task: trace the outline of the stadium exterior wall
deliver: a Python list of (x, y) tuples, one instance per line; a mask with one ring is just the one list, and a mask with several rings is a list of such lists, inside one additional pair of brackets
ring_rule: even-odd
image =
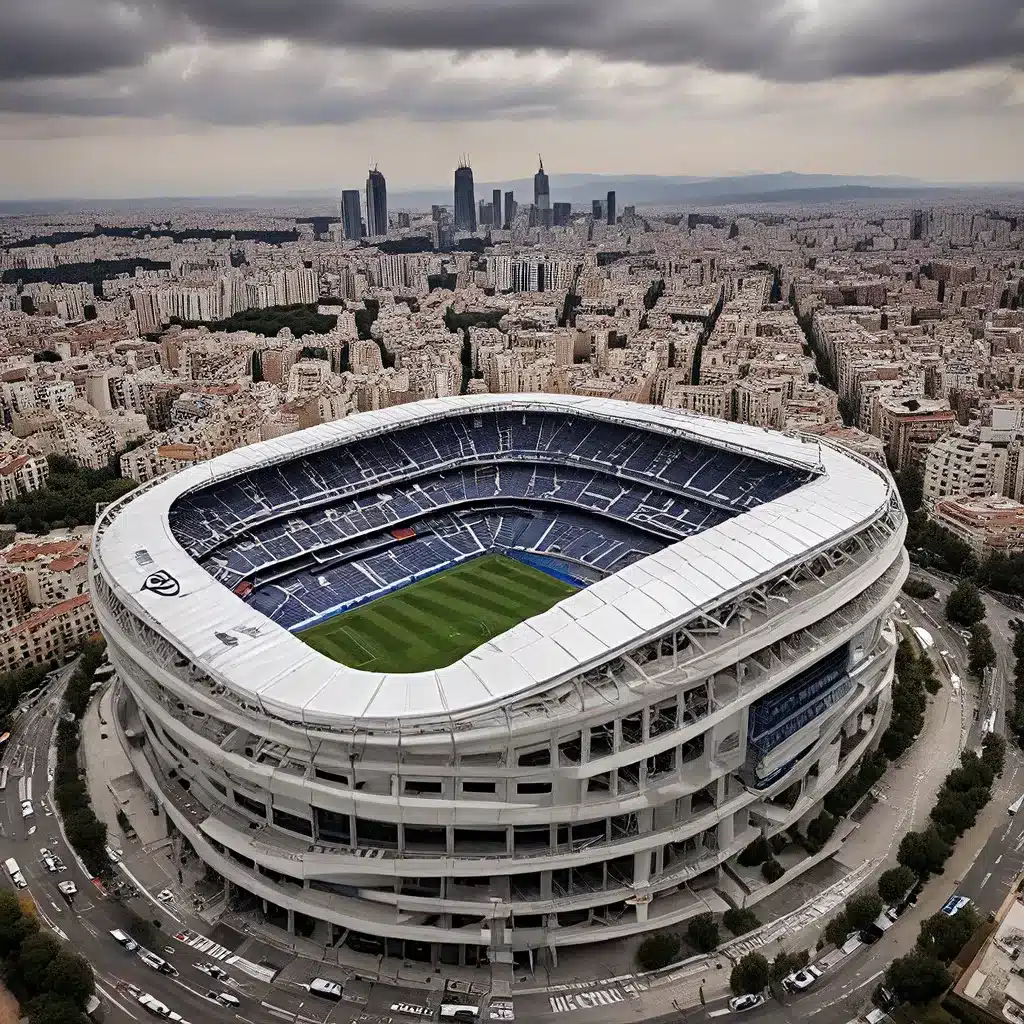
[[(884, 501), (857, 529), (778, 568), (778, 572), (678, 621), (545, 691), (502, 701), (500, 716), (485, 715), (441, 729), (355, 728), (343, 732), (267, 714), (208, 681), (208, 667), (185, 655), (155, 620), (139, 609), (103, 563), (103, 523), (130, 512), (133, 495), (103, 512), (91, 563), (93, 602), (120, 680), (119, 715), (138, 773), (175, 826), (240, 901), (259, 900), (271, 920), (330, 944), (343, 939), (358, 949), (438, 962), (506, 961), (533, 951), (601, 941), (674, 925), (704, 910), (723, 910), (742, 876), (734, 858), (757, 835), (773, 836), (816, 815), (825, 796), (875, 743), (888, 718), (896, 636), (889, 612), (907, 572), (904, 514), (886, 476)], [(771, 747), (755, 747), (751, 713), (770, 717)]]

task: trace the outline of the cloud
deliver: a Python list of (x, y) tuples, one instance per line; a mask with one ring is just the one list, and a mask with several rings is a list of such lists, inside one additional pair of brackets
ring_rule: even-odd
[(1012, 76), (986, 95), (995, 102), (1014, 96), (1014, 65), (1024, 65), (1024, 12), (1017, 0), (513, 0), (73, 0), (27, 0), (5, 19), (0, 36), (0, 112), (33, 116), (170, 118), (195, 124), (350, 124), (381, 116), (420, 121), (584, 119), (671, 109), (673, 114), (699, 117), (708, 112), (769, 107), (781, 97), (800, 106), (798, 92), (859, 79), (882, 106), (890, 98), (909, 103), (904, 75), (926, 79), (971, 71)]

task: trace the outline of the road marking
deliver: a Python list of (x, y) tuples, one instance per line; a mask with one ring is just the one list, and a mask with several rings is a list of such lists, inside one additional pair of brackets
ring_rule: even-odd
[(718, 1017), (731, 1014), (733, 1012), (727, 1008), (707, 1012), (707, 1015), (709, 1018)]
[(983, 888), (987, 882), (990, 878), (992, 873), (988, 872), (984, 877), (981, 882), (979, 888)]
[(606, 989), (586, 991), (548, 997), (552, 1013), (565, 1012), (590, 1009), (612, 1005), (626, 1001), (626, 997), (618, 987)]
[(104, 997), (115, 1005), (127, 1016), (134, 1020), (138, 1019), (134, 1014), (109, 991), (97, 982), (95, 986)]
[(1000, 854), (996, 859), (994, 863), (997, 865), (1001, 862), (1002, 858), (1002, 854)]

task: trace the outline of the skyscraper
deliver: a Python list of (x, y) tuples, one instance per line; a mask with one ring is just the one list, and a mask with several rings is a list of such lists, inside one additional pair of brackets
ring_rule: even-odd
[(465, 157), (455, 171), (454, 184), (454, 224), (456, 231), (476, 231), (476, 208), (474, 190), (473, 172)]
[(367, 231), (370, 236), (381, 236), (387, 234), (388, 228), (387, 200), (385, 179), (382, 173), (375, 167), (369, 171), (366, 186)]
[(534, 178), (534, 204), (538, 212), (538, 224), (543, 227), (551, 227), (552, 221), (549, 181), (548, 177), (544, 170), (542, 160), (539, 156), (539, 169)]
[(603, 213), (603, 204), (601, 200), (592, 200), (592, 218), (596, 221), (604, 220)]
[(608, 191), (606, 198), (606, 206), (607, 224), (611, 226), (616, 225), (616, 195), (615, 191)]
[(352, 189), (342, 191), (341, 210), (344, 238), (357, 240), (362, 237), (361, 204), (360, 190)]
[(492, 209), (493, 213), (492, 224), (494, 228), (499, 229), (503, 227), (502, 210), (502, 195), (500, 189), (493, 189), (492, 194)]
[(558, 227), (565, 227), (569, 225), (571, 214), (571, 203), (555, 202), (553, 205), (553, 226)]
[(505, 229), (510, 229), (515, 218), (516, 214), (516, 203), (514, 197), (514, 192), (510, 191), (504, 193), (504, 223), (503, 225)]

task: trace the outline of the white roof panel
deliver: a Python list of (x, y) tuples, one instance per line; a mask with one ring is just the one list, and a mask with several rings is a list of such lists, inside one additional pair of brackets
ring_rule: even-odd
[[(891, 481), (862, 460), (815, 438), (807, 444), (798, 438), (665, 409), (580, 396), (482, 395), (432, 400), (354, 416), (237, 450), (137, 491), (110, 516), (102, 517), (92, 556), (124, 605), (169, 637), (182, 652), (243, 699), (262, 703), (268, 712), (310, 724), (344, 724), (359, 719), (459, 715), (571, 677), (575, 665), (672, 629), (693, 612), (713, 606), (734, 591), (863, 525), (886, 510), (891, 495)], [(168, 509), (178, 497), (270, 463), (290, 460), (356, 439), (450, 415), (517, 409), (582, 415), (689, 438), (713, 446), (727, 445), (754, 456), (821, 474), (780, 498), (663, 549), (573, 595), (442, 669), (416, 674), (370, 673), (335, 663), (265, 617), (207, 574), (179, 544), (168, 526)]]

